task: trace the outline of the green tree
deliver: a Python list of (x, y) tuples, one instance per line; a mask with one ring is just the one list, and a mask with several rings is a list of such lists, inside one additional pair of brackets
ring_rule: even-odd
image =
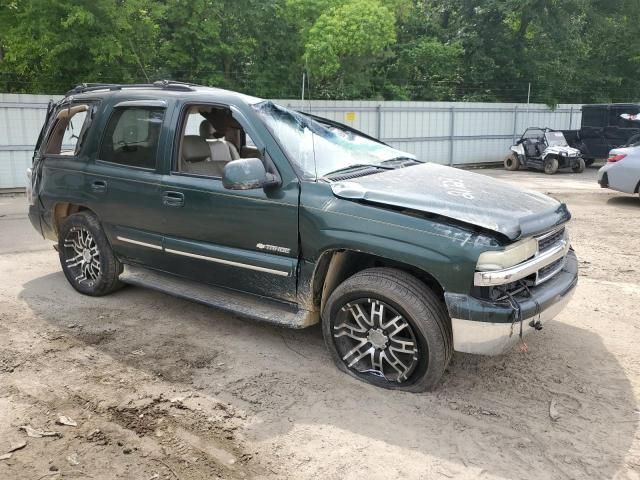
[(161, 9), (156, 11), (156, 15), (159, 21), (159, 29), (156, 68), (157, 75), (163, 78), (217, 85), (225, 80), (223, 65), (223, 60), (220, 55), (221, 30), (220, 5), (214, 0), (164, 0)]
[(287, 23), (282, 11), (282, 2), (275, 0), (165, 0), (161, 11), (158, 60), (158, 73), (163, 77), (246, 91), (258, 95), (292, 95), (291, 89), (281, 87), (292, 85), (290, 71), (297, 62), (300, 53), (292, 46), (291, 37), (296, 38), (297, 30)]
[(640, 100), (640, 35), (636, 34), (640, 19), (638, 0), (90, 0), (0, 0), (0, 91), (60, 93), (80, 82), (133, 82), (169, 78), (229, 88), (267, 97), (299, 97), (302, 74), (306, 72), (312, 98), (369, 98), (433, 100), (526, 101), (529, 82), (532, 87), (532, 101), (550, 103), (627, 101)]
[(638, 66), (633, 59), (640, 51), (637, 40), (628, 34), (638, 23), (637, 1), (629, 0), (562, 0), (425, 0), (422, 4), (441, 42), (458, 42), (464, 50), (464, 73), (459, 86), (460, 98), (471, 100), (526, 101), (529, 82), (532, 87), (532, 101), (553, 104), (561, 102), (590, 102), (611, 98), (618, 91), (616, 85), (625, 85), (624, 99), (638, 98), (638, 81), (633, 78)]
[(389, 54), (389, 47), (396, 41), (395, 26), (395, 16), (391, 10), (376, 0), (352, 0), (341, 5), (332, 7), (320, 15), (309, 30), (304, 49), (304, 59), (307, 70), (318, 85), (318, 89), (322, 94), (339, 97), (350, 97), (367, 93), (377, 63)]
[(464, 72), (462, 59), (464, 51), (460, 43), (445, 44), (434, 38), (424, 37), (405, 43), (399, 44), (393, 64), (389, 67), (387, 86), (391, 85), (394, 90), (391, 95), (405, 99), (443, 101), (457, 100), (457, 88), (461, 81)]
[(149, 9), (149, 0), (132, 0), (125, 2), (113, 0), (102, 0), (91, 2), (70, 2), (62, 0), (14, 0), (0, 5), (0, 43), (3, 55), (0, 64), (0, 80), (4, 91), (60, 92), (81, 81), (94, 81), (109, 82), (120, 81), (133, 82), (143, 80), (145, 67), (153, 63), (154, 40), (158, 30)]

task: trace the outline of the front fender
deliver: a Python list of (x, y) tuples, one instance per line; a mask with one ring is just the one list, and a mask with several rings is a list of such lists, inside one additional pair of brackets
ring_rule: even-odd
[(339, 230), (320, 230), (324, 240), (323, 249), (314, 260), (318, 261), (322, 255), (331, 252), (346, 250), (365, 254), (396, 262), (414, 266), (424, 271), (433, 277), (441, 285), (448, 284), (446, 269), (453, 269), (460, 272), (462, 268), (453, 258), (426, 246), (420, 245), (387, 237), (358, 232)]
[(305, 184), (301, 201), (299, 223), (302, 258), (305, 262), (316, 264), (324, 252), (339, 250), (349, 250), (365, 253), (411, 266), (428, 274), (436, 280), (446, 292), (469, 293), (473, 285), (473, 277), (478, 257), (482, 251), (501, 248), (496, 239), (485, 234), (472, 227), (451, 221), (442, 217), (430, 217), (429, 215), (337, 198), (329, 192), (321, 196), (323, 186), (315, 184), (310, 187)]

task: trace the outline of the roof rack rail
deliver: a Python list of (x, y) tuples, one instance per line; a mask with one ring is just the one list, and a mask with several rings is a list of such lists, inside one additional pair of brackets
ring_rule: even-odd
[(65, 96), (76, 94), (83, 93), (90, 91), (108, 89), (119, 86), (117, 84), (97, 83), (83, 83), (78, 85), (77, 85), (72, 89), (66, 92)]
[(94, 91), (105, 90), (109, 90), (113, 91), (128, 88), (158, 88), (183, 91), (192, 91), (197, 84), (170, 80), (160, 80), (147, 84), (124, 84), (102, 83), (81, 83), (65, 93), (65, 97), (67, 96)]
[(198, 84), (185, 82), (176, 81), (172, 80), (165, 79), (159, 80), (153, 83), (154, 86), (163, 88), (167, 89), (180, 90), (185, 90), (189, 91), (194, 89), (192, 87), (200, 86)]

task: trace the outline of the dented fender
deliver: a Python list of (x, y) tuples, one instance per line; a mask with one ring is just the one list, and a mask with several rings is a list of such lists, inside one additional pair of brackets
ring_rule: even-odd
[(304, 261), (315, 265), (325, 252), (345, 250), (354, 251), (414, 267), (434, 278), (445, 291), (460, 292), (469, 292), (472, 287), (474, 271), (480, 252), (501, 248), (501, 243), (486, 231), (442, 217), (436, 219), (420, 214), (327, 196), (332, 190), (330, 184), (318, 182), (302, 184), (299, 224), (300, 230), (301, 253)]

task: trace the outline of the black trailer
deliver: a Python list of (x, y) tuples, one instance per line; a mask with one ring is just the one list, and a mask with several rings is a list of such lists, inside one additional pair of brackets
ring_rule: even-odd
[(587, 166), (592, 164), (596, 159), (607, 157), (611, 149), (634, 143), (640, 141), (640, 104), (634, 103), (620, 103), (618, 104), (601, 104), (583, 105), (582, 110), (582, 121), (580, 130), (566, 130), (562, 131), (569, 145), (580, 150)]

